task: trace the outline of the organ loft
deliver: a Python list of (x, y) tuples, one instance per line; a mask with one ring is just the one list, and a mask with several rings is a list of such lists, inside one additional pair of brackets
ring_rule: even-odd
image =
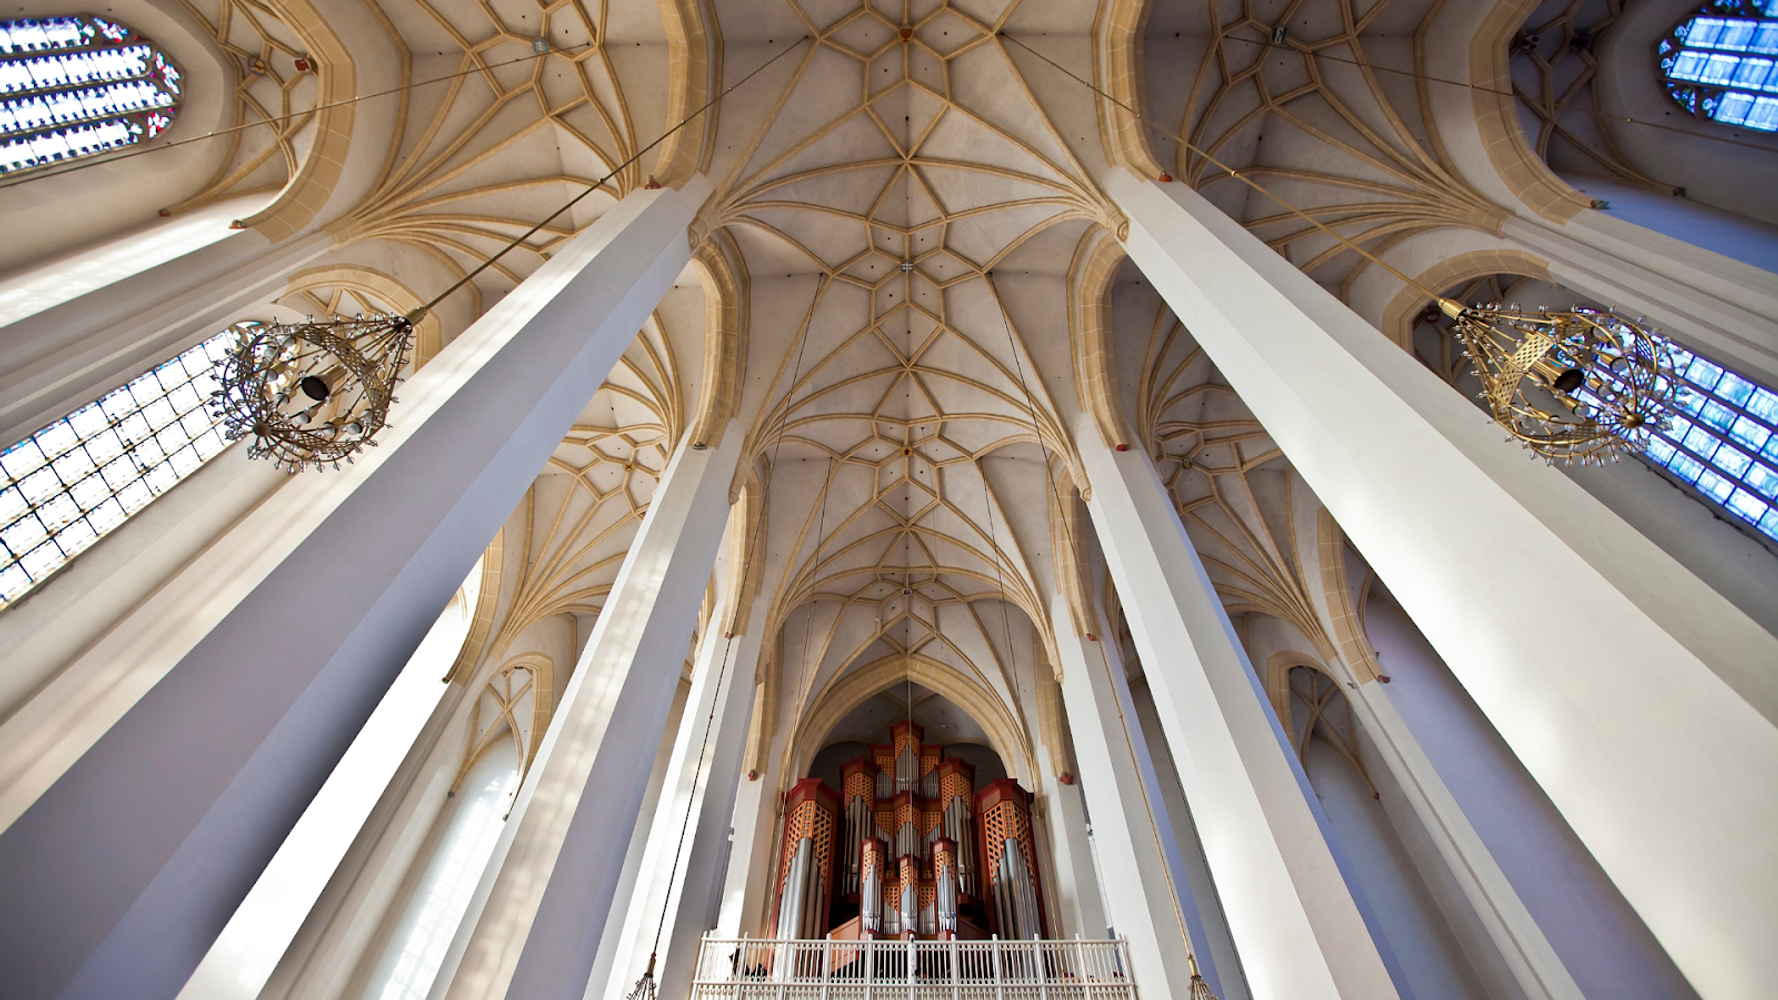
[(1036, 939), (1045, 937), (1040, 870), (1031, 813), (1031, 795), (1013, 779), (1001, 778), (976, 789), (974, 764), (946, 756), (946, 745), (923, 743), (924, 729), (910, 720), (891, 725), (890, 741), (842, 764), (843, 789), (837, 792), (816, 776), (799, 780), (786, 795), (773, 935), (784, 938), (937, 940)]

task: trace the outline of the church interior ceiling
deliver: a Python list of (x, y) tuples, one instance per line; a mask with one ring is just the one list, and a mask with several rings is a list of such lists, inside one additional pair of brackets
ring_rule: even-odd
[[(681, 78), (707, 93), (800, 44), (682, 135), (616, 173), (607, 187), (536, 233), (469, 286), (477, 316), (620, 198), (656, 178), (706, 173), (716, 186), (693, 231), (720, 240), (761, 315), (785, 329), (753, 338), (737, 367), (766, 397), (743, 432), (751, 466), (776, 465), (785, 497), (767, 507), (779, 567), (763, 581), (781, 711), (800, 718), (849, 673), (917, 660), (991, 691), (1027, 731), (1042, 727), (1036, 690), (1058, 570), (1051, 519), (1071, 489), (1070, 285), (1079, 248), (1123, 222), (1101, 186), (1112, 161), (1092, 95), (1001, 35), (1015, 35), (1077, 72), (1093, 73), (1096, 5), (1035, 0), (672, 0), (663, 2), (378, 0), (369, 5), (406, 82), (441, 80), (403, 93), (380, 163), (354, 206), (330, 225), (340, 256), (421, 275), (410, 292), (422, 300), (458, 276), (656, 139), (692, 103)], [(1495, 232), (1507, 214), (1461, 177), (1427, 108), (1425, 35), (1441, 0), (1156, 0), (1145, 15), (1143, 100), (1206, 156), (1150, 133), (1157, 159), (1329, 289), (1345, 296), (1366, 262), (1231, 178), (1239, 170), (1376, 253), (1438, 229)], [(683, 301), (668, 300), (591, 403), (508, 525), (499, 619), (488, 625), (484, 663), (536, 619), (597, 609), (698, 395), (705, 321), (689, 272)], [(1308, 592), (1319, 584), (1298, 559), (1291, 504), (1315, 504), (1268, 437), (1153, 293), (1125, 295), (1119, 310), (1146, 313), (1115, 338), (1119, 364), (1140, 385), (1130, 422), (1151, 450), (1230, 612), (1272, 615), (1330, 651)], [(251, 129), (201, 198), (283, 179), (299, 167), (314, 89), (296, 68), (303, 44), (261, 6), (221, 0), (199, 11), (241, 68), (242, 119), (286, 116), (274, 135)], [(315, 314), (407, 305), (331, 277), (291, 291), (283, 305)], [(1549, 17), (1577, 32), (1573, 4)], [(1573, 82), (1570, 60), (1549, 79)]]

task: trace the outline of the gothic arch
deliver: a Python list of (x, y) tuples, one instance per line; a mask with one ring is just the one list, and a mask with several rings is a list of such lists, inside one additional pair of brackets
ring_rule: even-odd
[(1497, 0), (1473, 33), (1470, 46), (1470, 76), (1474, 83), (1471, 94), (1483, 148), (1503, 183), (1533, 212), (1552, 223), (1563, 224), (1591, 205), (1591, 199), (1557, 177), (1533, 150), (1525, 135), (1513, 91), (1509, 62), (1509, 43), (1531, 13), (1539, 6), (1542, 0)]
[(1010, 777), (1029, 780), (1036, 774), (1030, 742), (1016, 717), (994, 693), (940, 662), (915, 654), (911, 656), (888, 656), (846, 672), (819, 695), (801, 721), (785, 750), (781, 775), (787, 784), (805, 772), (819, 750), (821, 741), (846, 714), (868, 699), (908, 679), (943, 696), (969, 712), (987, 733), (994, 750), (1001, 756)]
[(306, 46), (318, 81), (314, 142), (298, 170), (271, 204), (240, 222), (241, 228), (253, 228), (275, 244), (304, 229), (318, 216), (342, 176), (355, 122), (355, 104), (350, 102), (357, 96), (357, 69), (348, 47), (309, 0), (271, 0), (270, 7)]
[(724, 229), (718, 229), (698, 247), (691, 261), (703, 288), (706, 310), (702, 383), (690, 429), (690, 441), (710, 447), (719, 446), (729, 422), (738, 411), (745, 358), (747, 353), (750, 279), (742, 255), (732, 236)]
[[(410, 313), (423, 304), (423, 300), (405, 283), (384, 272), (361, 264), (335, 263), (315, 267), (295, 272), (288, 277), (285, 295), (289, 296), (321, 288), (342, 289), (380, 301), (393, 311), (405, 314)], [(427, 363), (442, 347), (442, 326), (436, 314), (430, 312), (416, 325), (412, 364), (416, 371)]]
[(1121, 244), (1109, 231), (1097, 226), (1090, 228), (1076, 248), (1067, 279), (1069, 303), (1070, 336), (1077, 392), (1082, 409), (1091, 416), (1107, 446), (1125, 450), (1132, 439), (1118, 404), (1117, 375), (1110, 321), (1110, 290), (1126, 254)]
[(1448, 258), (1429, 267), (1416, 277), (1414, 284), (1404, 285), (1386, 305), (1381, 316), (1381, 330), (1406, 351), (1412, 353), (1415, 318), (1431, 300), (1420, 288), (1445, 289), (1491, 274), (1515, 274), (1553, 283), (1547, 261), (1527, 252), (1513, 249), (1473, 250)]

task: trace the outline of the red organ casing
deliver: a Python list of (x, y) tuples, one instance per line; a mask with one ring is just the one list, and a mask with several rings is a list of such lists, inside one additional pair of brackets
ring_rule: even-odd
[(973, 764), (944, 756), (944, 746), (923, 743), (921, 726), (904, 721), (891, 728), (891, 742), (843, 765), (838, 794), (813, 777), (799, 781), (786, 798), (772, 934), (779, 938), (985, 938), (992, 932), (1006, 938), (1037, 938), (1047, 931), (1030, 812), (1031, 795), (1010, 779), (995, 781), (977, 793)]

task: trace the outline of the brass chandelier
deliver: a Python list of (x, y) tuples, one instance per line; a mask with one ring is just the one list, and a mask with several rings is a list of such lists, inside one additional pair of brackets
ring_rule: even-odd
[(1426, 287), (1372, 253), (1180, 135), (1149, 120), (1143, 113), (1010, 35), (1000, 35), (1275, 203), (1322, 233), (1425, 295), (1454, 323), (1493, 419), (1527, 448), (1550, 462), (1596, 464), (1645, 447), (1651, 431), (1665, 426), (1683, 392), (1665, 339), (1645, 326), (1610, 312), (1583, 306), (1562, 310), (1522, 310), (1514, 306), (1466, 306)]
[[(747, 81), (808, 40), (806, 36), (745, 75), (487, 259), (431, 301), (406, 314), (380, 313), (347, 319), (293, 323), (237, 323), (235, 344), (216, 370), (221, 387), (211, 395), (211, 404), (230, 439), (250, 435), (249, 458), (268, 458), (292, 474), (308, 469), (339, 468), (342, 460), (348, 463), (388, 425), (387, 415), (411, 349), (416, 325), (437, 305), (584, 199)], [(535, 48), (539, 54), (549, 51), (547, 43)]]
[(1666, 426), (1675, 406), (1679, 382), (1666, 340), (1645, 326), (1610, 312), (1581, 306), (1562, 311), (1526, 310), (1496, 304), (1470, 307), (1441, 297), (1437, 309), (1449, 316), (1482, 388), (1480, 394), (1495, 421), (1526, 447), (1551, 462), (1600, 464), (1630, 450), (1643, 450), (1652, 431)]

